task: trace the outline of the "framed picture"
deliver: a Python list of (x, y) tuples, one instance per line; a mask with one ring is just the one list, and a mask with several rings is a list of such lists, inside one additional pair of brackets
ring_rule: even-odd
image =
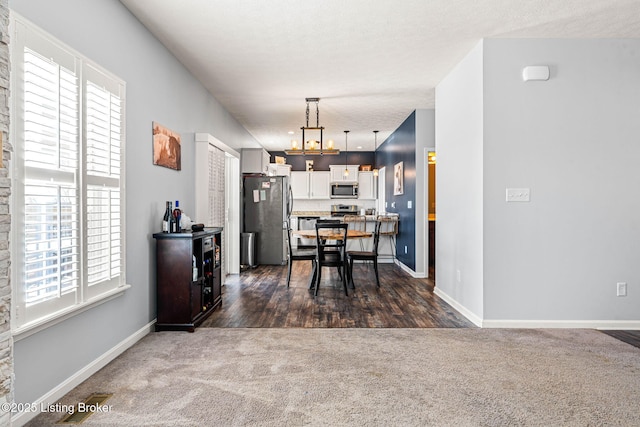
[(403, 184), (404, 179), (403, 162), (395, 163), (394, 170), (394, 195), (403, 195)]
[(360, 168), (361, 171), (371, 171), (372, 169), (372, 165), (361, 165)]
[(156, 122), (153, 122), (153, 164), (177, 170), (181, 170), (181, 148), (180, 135), (177, 133), (172, 131)]

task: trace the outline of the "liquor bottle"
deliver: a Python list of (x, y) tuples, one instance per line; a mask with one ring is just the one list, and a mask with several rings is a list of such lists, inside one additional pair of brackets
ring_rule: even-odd
[(179, 207), (179, 202), (177, 199), (175, 203), (175, 207), (173, 210), (173, 217), (175, 218), (176, 226), (176, 231), (174, 232), (180, 232), (181, 230), (180, 222), (181, 218), (181, 211)]
[(169, 233), (175, 233), (179, 232), (179, 230), (176, 222), (176, 218), (171, 213), (169, 220)]
[(172, 211), (171, 202), (167, 200), (166, 204), (166, 208), (163, 219), (162, 224), (162, 232), (167, 233), (171, 232), (170, 225), (170, 220), (172, 217)]

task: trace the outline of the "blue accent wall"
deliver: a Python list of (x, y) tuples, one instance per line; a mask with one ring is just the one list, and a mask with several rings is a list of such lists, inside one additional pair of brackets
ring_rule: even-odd
[[(376, 155), (377, 168), (385, 167), (385, 194), (387, 205), (386, 212), (399, 214), (399, 228), (396, 240), (396, 252), (398, 260), (414, 271), (416, 263), (415, 259), (416, 233), (415, 227), (416, 219), (415, 203), (416, 199), (416, 115), (415, 110), (378, 148)], [(394, 167), (398, 162), (403, 162), (404, 178), (404, 190), (402, 195), (394, 195)], [(410, 201), (413, 208), (407, 208)], [(405, 255), (405, 245), (408, 249)]]

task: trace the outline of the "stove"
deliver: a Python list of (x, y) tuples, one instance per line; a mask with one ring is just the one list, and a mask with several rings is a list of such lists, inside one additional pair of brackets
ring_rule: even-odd
[(359, 206), (355, 205), (346, 205), (340, 204), (336, 205), (331, 205), (331, 217), (341, 217), (347, 215), (358, 215), (360, 211)]

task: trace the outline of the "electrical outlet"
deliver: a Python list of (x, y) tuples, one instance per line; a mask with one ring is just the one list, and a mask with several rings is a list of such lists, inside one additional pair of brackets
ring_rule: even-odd
[(617, 285), (617, 296), (627, 296), (627, 283), (625, 282), (618, 282)]
[(506, 202), (530, 202), (530, 188), (506, 188)]
[(404, 248), (404, 253), (407, 254), (408, 252), (408, 246), (405, 245)]
[(458, 270), (456, 270), (456, 276), (457, 282), (461, 282), (461, 272), (458, 268)]

